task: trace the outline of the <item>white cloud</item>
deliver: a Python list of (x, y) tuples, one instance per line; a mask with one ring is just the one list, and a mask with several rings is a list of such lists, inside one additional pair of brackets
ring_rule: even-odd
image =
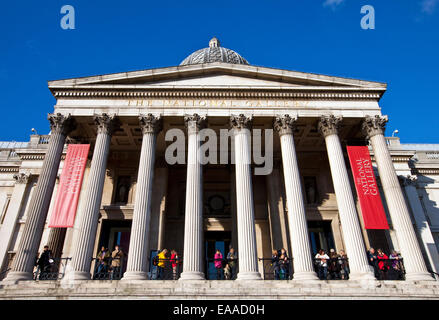
[[(437, 3), (438, 5), (439, 0), (423, 0), (421, 4), (421, 11), (424, 13), (429, 14), (433, 14), (433, 13), (435, 10)], [(330, 0), (326, 0), (328, 1)]]
[[(325, 0), (325, 2), (323, 4), (324, 7), (330, 7), (334, 9), (345, 1), (346, 0)], [(435, 0), (434, 0), (432, 1), (437, 1)]]

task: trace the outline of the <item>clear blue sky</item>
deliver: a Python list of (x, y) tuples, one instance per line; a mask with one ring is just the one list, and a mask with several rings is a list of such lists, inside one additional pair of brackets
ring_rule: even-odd
[[(397, 128), (403, 143), (439, 143), (438, 127), (439, 21), (439, 0), (342, 0), (189, 1), (137, 1), (67, 0), (27, 1), (2, 1), (0, 5), (0, 105), (2, 109), (0, 140), (28, 141), (33, 126), (41, 134), (49, 132), (47, 113), (52, 112), (55, 101), (47, 87), (47, 81), (58, 79), (177, 65), (190, 53), (207, 45), (211, 37), (217, 36), (225, 47), (236, 50), (252, 64), (285, 69), (386, 82), (389, 89), (381, 101), (383, 113), (389, 115), (388, 136)], [(376, 12), (376, 30), (364, 30), (360, 28), (361, 8), (365, 4), (373, 5)], [(63, 30), (60, 26), (62, 5), (73, 5), (76, 11), (76, 30)], [(330, 1), (333, 5), (325, 5), (325, 1)]]

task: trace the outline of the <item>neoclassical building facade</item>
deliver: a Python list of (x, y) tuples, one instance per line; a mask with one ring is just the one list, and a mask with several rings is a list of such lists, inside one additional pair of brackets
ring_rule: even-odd
[[(285, 248), (292, 260), (292, 280), (288, 282), (291, 288), (318, 280), (313, 259), (319, 249), (345, 251), (349, 259), (350, 283), (365, 281), (377, 282), (366, 255), (368, 247), (398, 251), (403, 258), (406, 282), (434, 285), (439, 268), (438, 246), (439, 224), (439, 145), (403, 145), (397, 137), (385, 138), (387, 116), (383, 116), (379, 103), (387, 85), (382, 83), (254, 66), (234, 51), (224, 48), (215, 37), (206, 48), (194, 52), (178, 66), (62, 80), (50, 81), (49, 88), (56, 100), (53, 113), (49, 114), (50, 135), (31, 135), (29, 142), (4, 142), (0, 144), (0, 253), (3, 291), (32, 282), (35, 269), (35, 258), (47, 243), (56, 258), (68, 258), (68, 263), (60, 283), (72, 285), (83, 282), (91, 283), (97, 253), (102, 246), (112, 248), (119, 244), (127, 255), (120, 284), (134, 282), (149, 286), (151, 273), (151, 251), (174, 248), (183, 258), (180, 280), (175, 285), (209, 280), (209, 262), (218, 246), (225, 255), (231, 246), (238, 251), (238, 282), (265, 280), (264, 258), (270, 258), (273, 249)], [(365, 230), (346, 151), (346, 145), (368, 145), (390, 228), (386, 230)], [(91, 144), (73, 228), (48, 228), (67, 146), (79, 143)], [(201, 162), (204, 129), (210, 129), (219, 139), (208, 142), (218, 147), (217, 161)], [(169, 152), (176, 140), (169, 132), (176, 129), (184, 133), (183, 154), (176, 163)], [(255, 157), (255, 142), (260, 132), (262, 136), (260, 149), (262, 157)], [(224, 128), (228, 133), (226, 150), (219, 137)], [(268, 174), (256, 174), (272, 157)]]

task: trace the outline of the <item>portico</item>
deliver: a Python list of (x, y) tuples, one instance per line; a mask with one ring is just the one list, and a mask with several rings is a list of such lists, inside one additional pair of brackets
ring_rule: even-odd
[[(122, 226), (128, 235), (127, 262), (122, 281), (146, 280), (150, 278), (151, 250), (167, 248), (177, 250), (183, 258), (180, 281), (206, 280), (206, 259), (213, 258), (207, 253), (206, 232), (222, 232), (223, 239), (215, 239), (228, 244), (238, 251), (238, 280), (264, 280), (262, 258), (270, 258), (272, 249), (286, 248), (292, 262), (293, 282), (312, 282), (318, 279), (314, 267), (315, 247), (347, 251), (352, 281), (366, 280), (374, 282), (375, 278), (366, 256), (367, 247), (393, 244), (371, 237), (364, 227), (345, 152), (346, 144), (371, 144), (390, 217), (404, 261), (407, 280), (426, 281), (435, 280), (428, 271), (392, 161), (384, 136), (386, 118), (382, 115), (379, 103), (387, 84), (253, 66), (213, 41), (210, 48), (220, 48), (234, 59), (197, 62), (198, 55), (188, 57), (180, 66), (64, 80), (50, 81), (49, 87), (57, 102), (49, 119), (52, 131), (37, 185), (32, 195), (27, 219), (18, 250), (5, 282), (32, 279), (34, 259), (39, 250), (66, 139), (91, 144), (91, 150), (81, 194), (74, 228), (67, 230), (62, 245), (63, 256), (71, 257), (63, 281), (67, 283), (91, 279), (94, 265), (92, 261), (102, 245), (107, 245), (109, 236), (104, 237), (104, 221), (130, 221), (130, 227)], [(206, 142), (200, 132), (208, 128), (217, 134), (218, 162), (203, 164), (200, 159), (205, 155), (200, 148)], [(166, 149), (176, 141), (167, 139), (168, 132), (176, 129), (184, 133), (182, 162), (169, 163)], [(255, 161), (254, 152), (256, 137), (260, 132), (262, 137), (261, 152), (266, 157), (272, 152), (273, 168), (265, 175), (255, 173), (265, 164)], [(330, 228), (330, 235), (321, 233), (317, 245), (309, 228), (316, 221)], [(221, 147), (220, 130), (230, 130), (226, 151)], [(105, 230), (120, 242), (121, 224)], [(265, 132), (273, 132), (272, 140), (266, 140)], [(220, 163), (221, 155), (228, 163)], [(225, 256), (229, 248), (223, 247)]]

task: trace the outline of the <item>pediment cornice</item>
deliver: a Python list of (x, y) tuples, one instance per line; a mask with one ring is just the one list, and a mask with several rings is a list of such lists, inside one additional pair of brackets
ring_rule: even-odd
[[(386, 90), (386, 84), (382, 83), (292, 71), (245, 65), (236, 65), (224, 63), (204, 64), (162, 68), (128, 72), (52, 81), (49, 82), (49, 87), (55, 97), (73, 95), (77, 96), (110, 95), (117, 96), (130, 95), (135, 96), (176, 95), (187, 94), (191, 97), (203, 91), (202, 94), (215, 95), (221, 95), (225, 94), (224, 90), (231, 91), (231, 95), (244, 95), (266, 90), (266, 95), (284, 95), (289, 98), (303, 97), (318, 93), (329, 92), (340, 95), (354, 91), (381, 96)], [(217, 75), (226, 75), (250, 79), (267, 81), (268, 85), (246, 85), (229, 85), (210, 83), (206, 85), (192, 85), (178, 84), (179, 80), (208, 77)], [(170, 81), (178, 81), (173, 85), (166, 85)], [(179, 89), (186, 92), (179, 93)]]

